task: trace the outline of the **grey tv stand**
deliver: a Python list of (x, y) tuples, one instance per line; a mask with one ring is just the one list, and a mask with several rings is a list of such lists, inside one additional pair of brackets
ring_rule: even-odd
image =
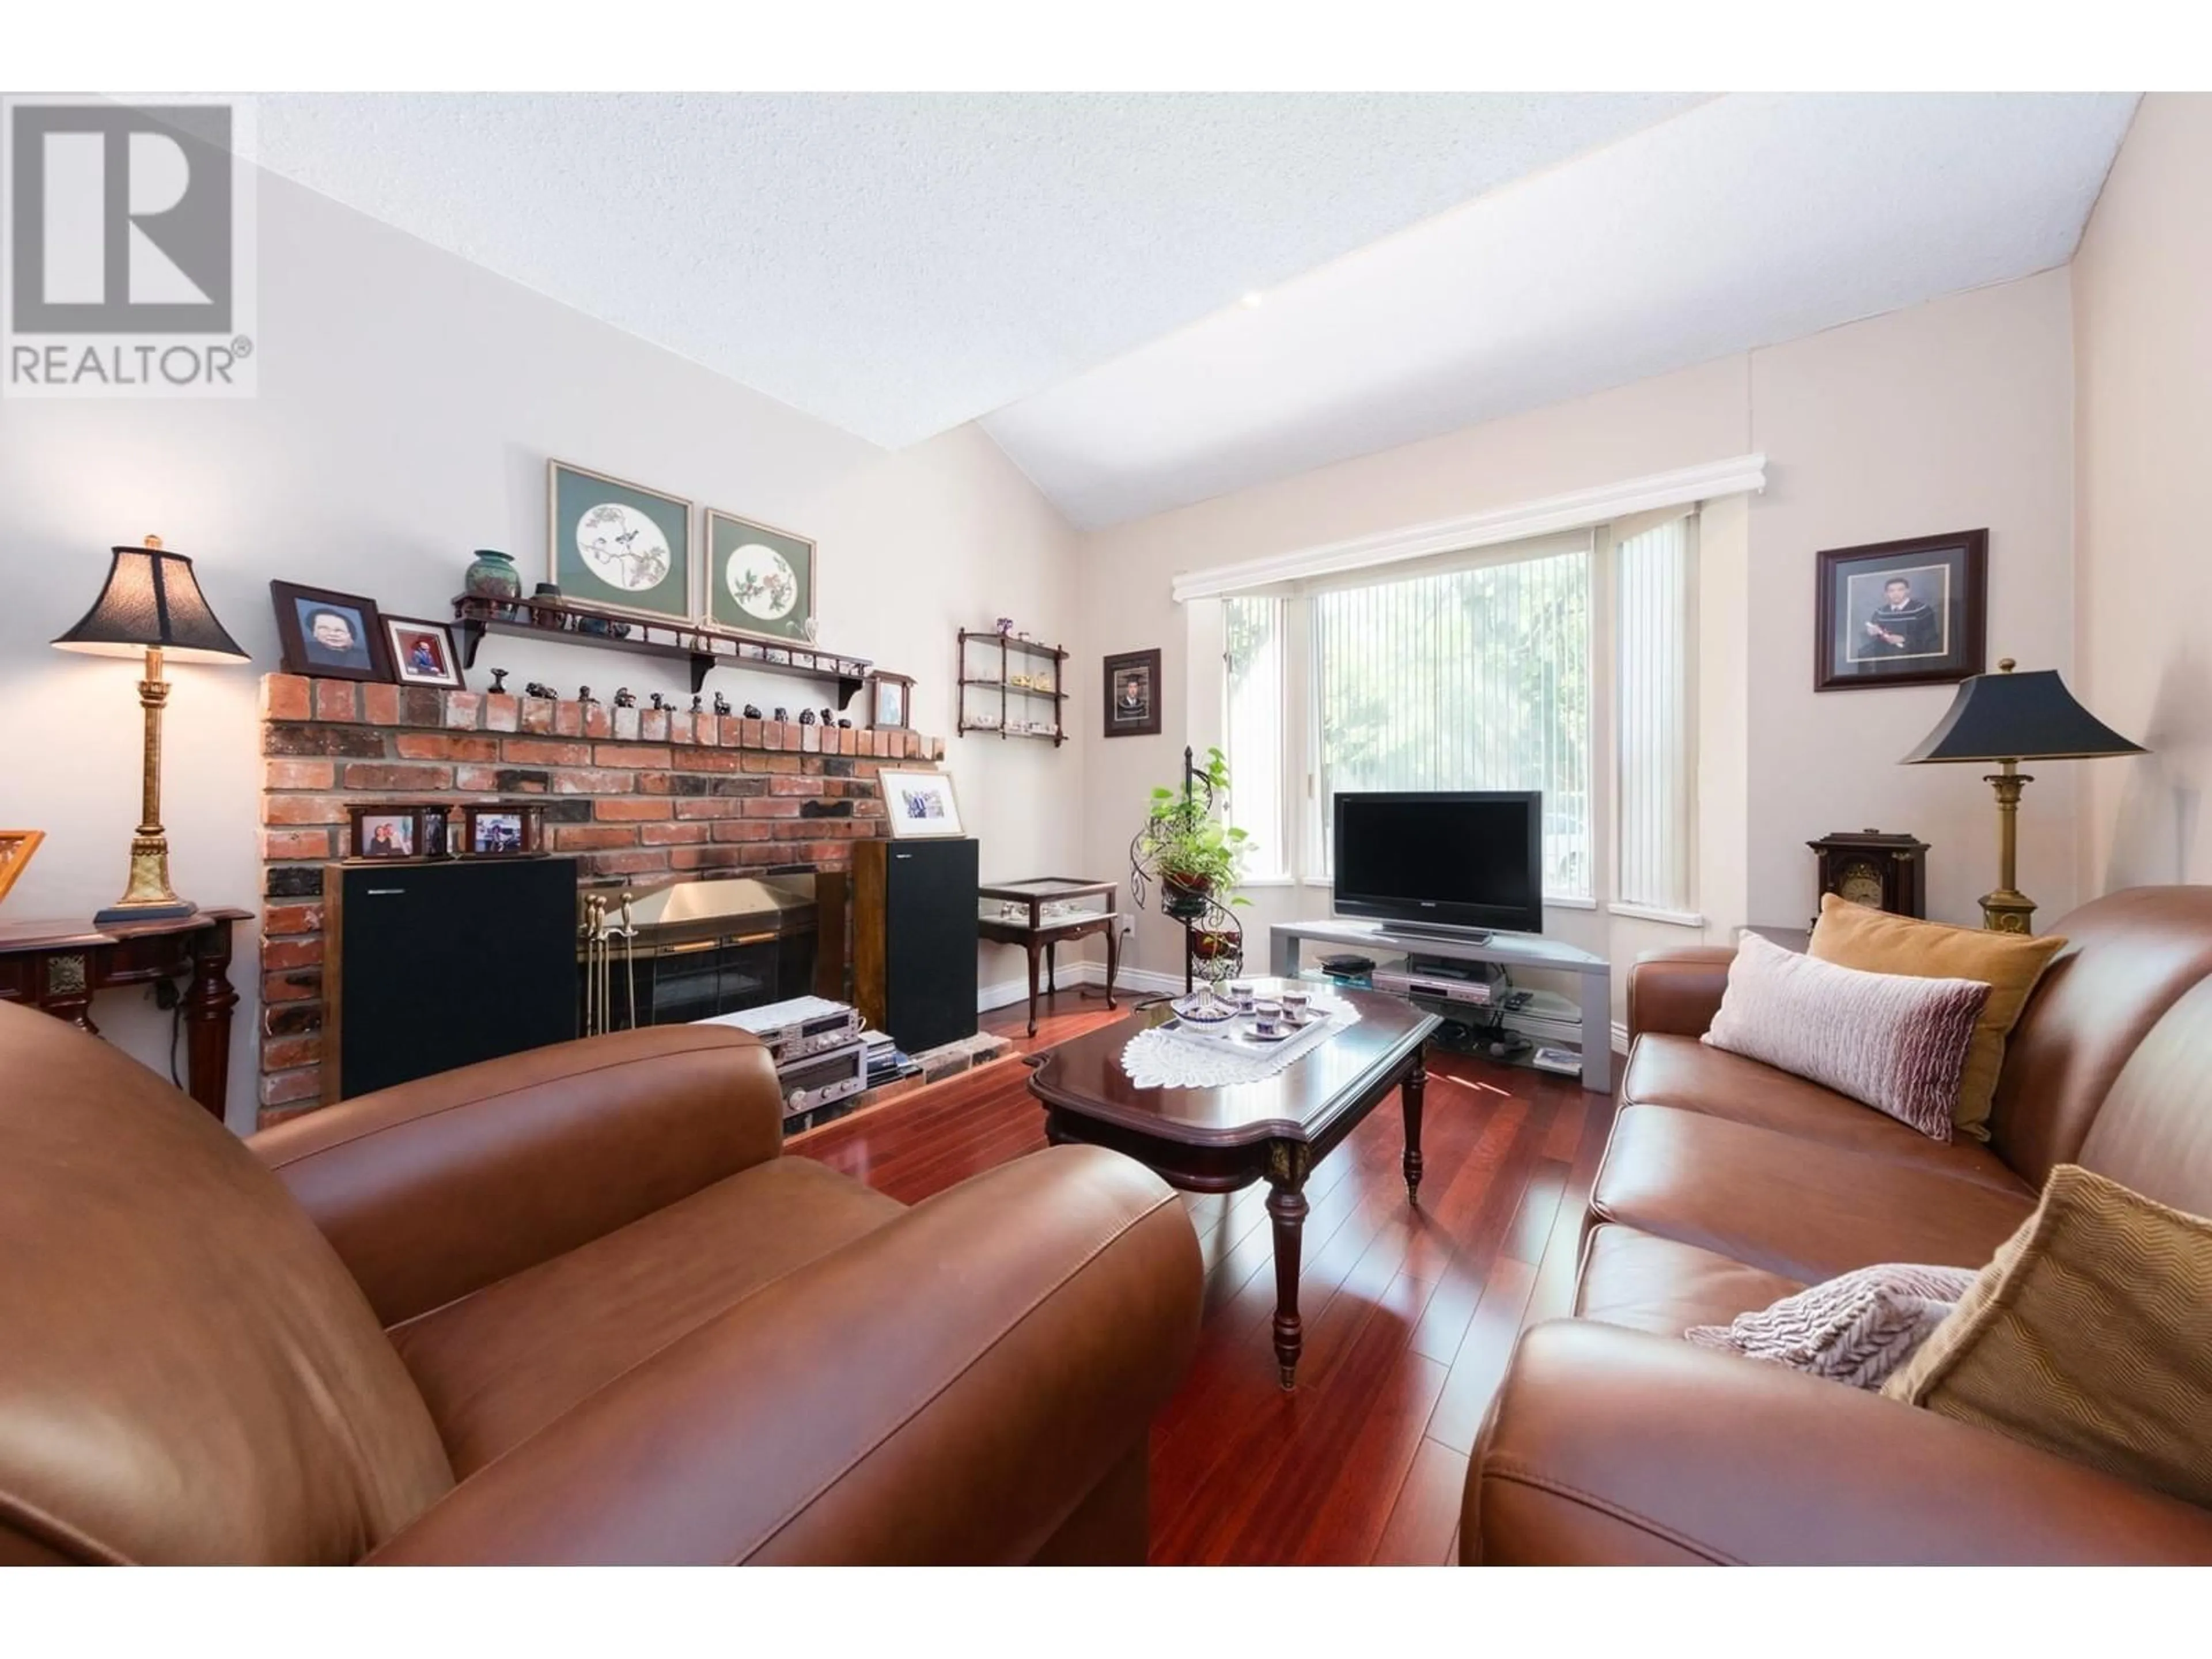
[(1610, 967), (1603, 957), (1539, 935), (1499, 933), (1483, 941), (1441, 933), (1391, 929), (1382, 924), (1339, 918), (1273, 923), (1270, 929), (1270, 972), (1279, 976), (1294, 976), (1299, 972), (1302, 942), (1310, 941), (1376, 955), (1401, 953), (1567, 972), (1578, 975), (1583, 1040), (1582, 1079), (1585, 1090), (1609, 1093), (1612, 1079)]

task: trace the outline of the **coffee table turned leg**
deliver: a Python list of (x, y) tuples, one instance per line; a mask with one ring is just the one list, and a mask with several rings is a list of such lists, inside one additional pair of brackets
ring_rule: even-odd
[(1287, 1392), (1294, 1388), (1296, 1367), (1303, 1346), (1303, 1324), (1297, 1304), (1303, 1227), (1310, 1207), (1302, 1190), (1309, 1170), (1310, 1151), (1304, 1144), (1278, 1141), (1269, 1146), (1267, 1179), (1271, 1187), (1266, 1207), (1271, 1220), (1278, 1300), (1273, 1320), (1273, 1336), (1281, 1388)]
[(1419, 1192), (1424, 1165), (1420, 1143), (1426, 1075), (1423, 1054), (1417, 1053), (1412, 1070), (1407, 1074), (1401, 1085), (1405, 1147), (1402, 1165), (1410, 1205), (1419, 1207)]

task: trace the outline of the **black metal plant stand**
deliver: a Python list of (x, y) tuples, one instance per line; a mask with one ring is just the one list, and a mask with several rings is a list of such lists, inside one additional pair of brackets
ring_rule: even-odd
[(1184, 928), (1185, 993), (1194, 989), (1200, 980), (1213, 984), (1239, 977), (1244, 969), (1242, 925), (1229, 905), (1212, 892), (1194, 890), (1172, 882), (1147, 863), (1144, 851), (1146, 842), (1158, 836), (1192, 829), (1210, 815), (1215, 801), (1212, 784), (1194, 768), (1193, 749), (1186, 747), (1182, 792), (1153, 811), (1130, 843), (1131, 898), (1137, 908), (1145, 908), (1150, 886), (1158, 884), (1160, 912)]

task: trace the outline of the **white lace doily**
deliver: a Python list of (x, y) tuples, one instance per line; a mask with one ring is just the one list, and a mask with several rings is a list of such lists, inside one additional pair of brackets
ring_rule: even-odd
[(1139, 1087), (1190, 1088), (1226, 1087), (1260, 1081), (1273, 1075), (1358, 1020), (1358, 1011), (1348, 1003), (1316, 995), (1311, 1005), (1319, 1019), (1296, 1036), (1267, 1048), (1251, 1048), (1227, 1042), (1211, 1034), (1186, 1036), (1172, 1026), (1154, 1027), (1136, 1034), (1123, 1048), (1121, 1064), (1131, 1080)]

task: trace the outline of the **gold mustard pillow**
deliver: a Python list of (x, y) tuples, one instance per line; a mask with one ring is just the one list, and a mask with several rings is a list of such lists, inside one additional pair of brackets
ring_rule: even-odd
[(2075, 1165), (2054, 1169), (2039, 1207), (1967, 1290), (1954, 1310), (1882, 1389), (1882, 1395), (1968, 1422), (2197, 1504), (2212, 1506), (2212, 1221), (2173, 1210)]
[(1820, 916), (1812, 934), (1808, 953), (1821, 960), (1866, 971), (1933, 978), (1977, 980), (1991, 987), (1969, 1048), (1953, 1118), (1958, 1133), (1973, 1139), (1988, 1140), (1987, 1121), (2002, 1066), (2006, 1040), (2045, 968), (2068, 942), (2061, 937), (2033, 937), (1938, 924), (1875, 910), (1829, 894), (1822, 896)]

